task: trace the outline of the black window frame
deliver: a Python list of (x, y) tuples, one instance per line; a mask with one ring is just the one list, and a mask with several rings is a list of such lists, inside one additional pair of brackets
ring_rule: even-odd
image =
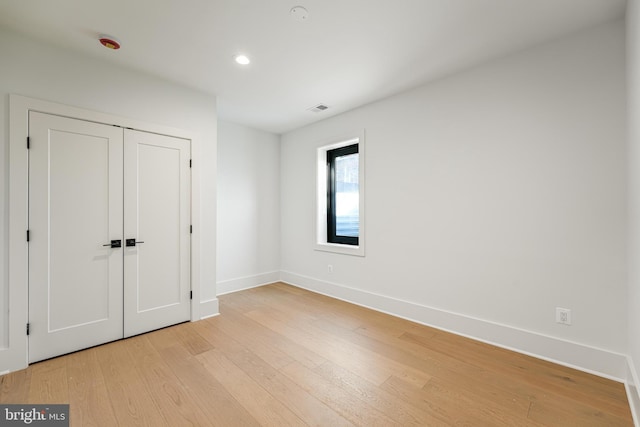
[(359, 246), (359, 236), (341, 236), (336, 234), (336, 212), (335, 214), (336, 204), (335, 200), (336, 192), (335, 169), (336, 158), (359, 153), (359, 143), (344, 146), (326, 151), (327, 165), (327, 243), (350, 245), (355, 246)]

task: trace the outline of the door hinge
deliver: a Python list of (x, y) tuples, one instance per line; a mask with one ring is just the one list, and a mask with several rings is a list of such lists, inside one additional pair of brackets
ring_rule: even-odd
[(27, 140), (27, 149), (30, 149), (30, 138), (28, 135)]
[(192, 301), (193, 297), (193, 291), (190, 291), (190, 298)]
[(30, 335), (30, 323), (27, 323), (26, 326), (26, 334), (27, 336)]
[(190, 225), (190, 234), (194, 233), (193, 232), (193, 227), (194, 226)]
[(190, 169), (192, 166), (192, 161), (190, 158), (189, 165)]
[(30, 240), (30, 232), (28, 229), (26, 232), (26, 239), (28, 243)]

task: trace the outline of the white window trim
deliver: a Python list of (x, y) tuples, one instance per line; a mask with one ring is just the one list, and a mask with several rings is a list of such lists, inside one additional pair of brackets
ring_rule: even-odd
[[(317, 150), (316, 173), (316, 212), (314, 250), (365, 257), (365, 251), (365, 134), (364, 130), (353, 132), (341, 137), (337, 137), (325, 142)], [(327, 151), (358, 143), (359, 167), (359, 230), (358, 245), (339, 244), (327, 242), (327, 196), (326, 155)]]

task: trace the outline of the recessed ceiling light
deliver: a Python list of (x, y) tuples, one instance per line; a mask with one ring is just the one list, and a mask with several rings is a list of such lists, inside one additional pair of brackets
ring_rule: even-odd
[(109, 49), (116, 50), (118, 50), (121, 46), (119, 41), (114, 37), (106, 35), (100, 35), (99, 38), (99, 42), (105, 47)]
[(250, 64), (251, 61), (250, 58), (245, 55), (241, 54), (239, 54), (234, 57), (235, 62), (241, 65), (246, 65)]

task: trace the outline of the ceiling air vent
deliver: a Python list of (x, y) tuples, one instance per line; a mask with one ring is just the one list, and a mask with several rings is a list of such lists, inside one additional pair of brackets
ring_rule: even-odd
[(322, 112), (328, 109), (329, 108), (327, 105), (321, 104), (316, 105), (316, 106), (309, 108), (309, 112), (310, 111), (317, 113)]

